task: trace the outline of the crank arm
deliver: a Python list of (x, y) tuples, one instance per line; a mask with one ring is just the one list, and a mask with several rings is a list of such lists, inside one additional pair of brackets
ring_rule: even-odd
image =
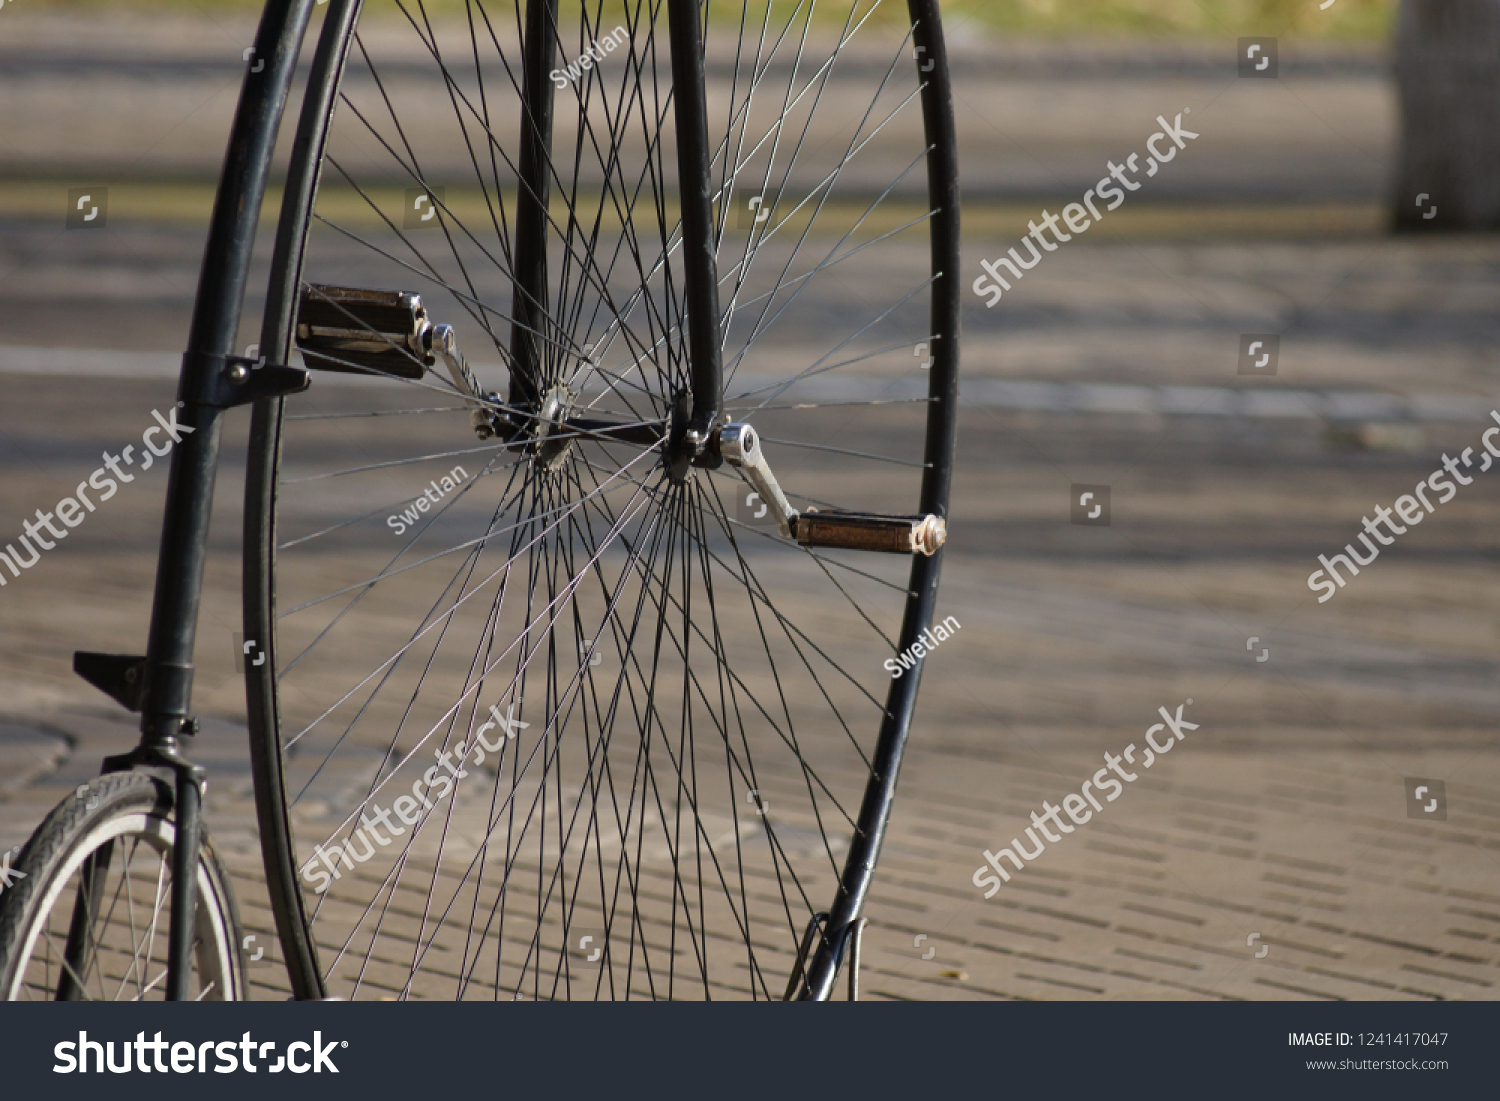
[(764, 456), (758, 435), (750, 424), (727, 424), (717, 432), (717, 447), (724, 460), (735, 467), (760, 497), (775, 518), (781, 536), (808, 547), (837, 548), (932, 556), (946, 541), (946, 522), (936, 515), (900, 516), (811, 509), (801, 513), (791, 508)]
[(501, 434), (504, 418), (494, 409), (500, 398), (482, 390), (458, 348), (452, 326), (432, 324), (417, 294), (309, 284), (302, 288), (295, 339), (309, 369), (393, 376), (419, 382), (429, 368), (441, 360), (470, 412), (471, 425), (481, 440)]
[(488, 439), (498, 434), (501, 415), (492, 406), (500, 400), (498, 395), (483, 392), (457, 346), (455, 333), (451, 325), (436, 325), (424, 333), (424, 343), (428, 345), (433, 355), (444, 363), (455, 386), (463, 395), (470, 412), (471, 423), (479, 439)]
[(533, 410), (508, 409), (501, 395), (483, 390), (458, 347), (453, 326), (432, 323), (418, 294), (320, 285), (303, 286), (296, 336), (307, 366), (313, 369), (392, 376), (417, 382), (440, 361), (469, 409), (471, 424), (480, 439), (504, 438), (512, 448), (537, 448), (543, 436), (562, 444), (573, 438), (655, 447), (668, 435), (669, 422), (622, 423), (602, 418), (566, 416), (564, 411), (543, 407)]
[(788, 503), (775, 477), (765, 460), (758, 435), (750, 424), (736, 423), (723, 426), (717, 433), (719, 451), (724, 460), (734, 466), (757, 493), (772, 513), (782, 538), (793, 538), (793, 526), (798, 514)]

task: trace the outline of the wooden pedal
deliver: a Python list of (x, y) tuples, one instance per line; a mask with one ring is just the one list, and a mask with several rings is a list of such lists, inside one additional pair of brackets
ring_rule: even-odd
[(933, 555), (946, 541), (946, 525), (943, 519), (934, 515), (916, 516), (892, 516), (847, 512), (808, 510), (795, 515), (791, 526), (797, 542), (805, 546), (849, 549), (888, 553)]

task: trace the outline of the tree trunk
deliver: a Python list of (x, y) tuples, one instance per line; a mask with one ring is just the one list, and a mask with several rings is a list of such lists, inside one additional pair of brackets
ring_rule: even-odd
[(1397, 28), (1396, 65), (1402, 116), (1402, 141), (1396, 176), (1395, 225), (1398, 230), (1492, 230), (1500, 227), (1500, 0), (1402, 0)]

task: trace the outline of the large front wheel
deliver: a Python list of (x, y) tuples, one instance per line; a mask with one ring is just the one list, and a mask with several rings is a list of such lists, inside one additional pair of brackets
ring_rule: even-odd
[[(676, 469), (665, 460), (692, 386), (683, 194), (711, 196), (727, 418), (751, 424), (796, 509), (947, 515), (958, 370), (957, 167), (937, 2), (705, 5), (709, 178), (679, 180), (666, 4), (474, 3), (453, 20), (406, 5), (350, 7), (332, 0), (292, 163), (262, 347), (270, 355), (321, 340), (311, 392), (256, 408), (247, 492), (246, 637), (260, 648), (247, 669), (267, 880), (298, 993), (373, 998), (783, 997), (808, 945), (806, 996), (827, 997), (878, 857), (934, 613), (940, 559), (799, 547), (732, 467)], [(422, 320), (451, 325), (491, 411), (515, 431), (476, 438), (473, 397), (415, 333)], [(556, 36), (548, 110), (538, 118), (536, 32)], [(346, 308), (311, 286), (379, 290), (358, 309)]]

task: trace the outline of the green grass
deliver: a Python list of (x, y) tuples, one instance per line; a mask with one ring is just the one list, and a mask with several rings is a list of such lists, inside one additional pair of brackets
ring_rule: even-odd
[(1056, 35), (1100, 36), (1137, 34), (1161, 36), (1230, 37), (1270, 34), (1290, 37), (1378, 41), (1391, 35), (1397, 5), (1396, 0), (1337, 0), (1328, 11), (1319, 10), (1316, 0), (951, 0), (942, 4), (945, 23), (956, 24), (968, 18), (993, 29)]
[[(943, 0), (944, 22), (953, 29), (965, 26), (1031, 35), (1104, 37), (1137, 35), (1222, 38), (1256, 34), (1283, 35), (1299, 39), (1382, 41), (1390, 36), (1398, 0), (1336, 0), (1328, 10), (1319, 10), (1318, 0)], [(260, 8), (260, 0), (52, 0), (48, 9), (208, 12), (223, 11), (252, 12)], [(629, 10), (639, 8), (634, 0), (561, 0), (561, 12), (571, 22), (585, 6), (591, 21), (617, 22)], [(842, 25), (856, 2), (862, 15), (869, 10), (871, 0), (819, 0), (814, 9), (814, 25)], [(746, 3), (714, 2), (712, 19), (738, 22), (746, 5), (754, 21), (765, 13), (766, 0), (750, 0)], [(431, 16), (462, 15), (469, 0), (401, 0), (411, 12), (423, 7)], [(794, 14), (800, 25), (810, 0), (770, 0), (773, 21), (783, 25)], [(882, 0), (871, 23), (893, 27), (904, 19), (906, 8), (899, 0)], [(490, 0), (485, 6), (493, 18), (515, 20), (510, 0)], [(400, 16), (388, 0), (369, 0), (367, 17)]]

